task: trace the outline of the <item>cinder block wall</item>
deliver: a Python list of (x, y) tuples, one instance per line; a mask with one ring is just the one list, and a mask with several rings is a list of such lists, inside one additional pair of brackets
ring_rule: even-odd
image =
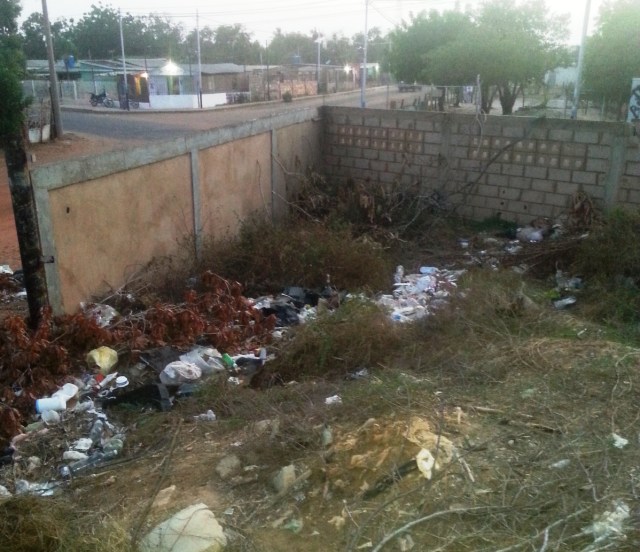
[(620, 205), (640, 207), (640, 151), (638, 137), (633, 135), (633, 128), (625, 123), (618, 123), (505, 116), (476, 117), (472, 115), (359, 109), (327, 106), (323, 108), (323, 170), (328, 177), (344, 181), (349, 179), (402, 186), (419, 186), (423, 195), (435, 194), (457, 208), (458, 213), (477, 220), (496, 215), (524, 224), (537, 217), (556, 218), (568, 212), (576, 192), (589, 194), (597, 207), (608, 209)]

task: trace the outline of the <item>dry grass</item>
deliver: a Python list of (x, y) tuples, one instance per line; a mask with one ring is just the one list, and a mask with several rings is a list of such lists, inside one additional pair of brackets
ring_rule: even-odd
[[(628, 338), (638, 319), (621, 316), (624, 300), (633, 306), (638, 251), (631, 246), (620, 263), (608, 252), (635, 238), (636, 222), (615, 219), (574, 252), (587, 284), (574, 310), (556, 311), (550, 302), (555, 264), (577, 241), (533, 249), (541, 280), (507, 271), (471, 270), (459, 282), (459, 293), (438, 314), (407, 325), (396, 325), (372, 303), (355, 298), (291, 331), (270, 349), (277, 357), (266, 365), (286, 383), (258, 390), (235, 386), (219, 377), (166, 414), (113, 410), (128, 429), (126, 459), (95, 477), (78, 478), (63, 499), (14, 499), (0, 505), (0, 550), (128, 550), (131, 538), (180, 507), (202, 500), (210, 504), (227, 529), (237, 535), (229, 550), (325, 552), (329, 550), (393, 550), (412, 549), (449, 552), (639, 550), (640, 538), (637, 509), (640, 480), (637, 435), (640, 350)], [(253, 292), (274, 292), (287, 285), (323, 286), (329, 273), (335, 286), (352, 290), (389, 290), (394, 254), (371, 240), (355, 239), (346, 223), (332, 228), (312, 223), (278, 227), (254, 220), (245, 227), (239, 241), (209, 245), (203, 266), (181, 259), (154, 272), (159, 289), (175, 293), (193, 270), (205, 267), (245, 283)], [(449, 440), (457, 453), (427, 480), (415, 468), (416, 447), (404, 439), (409, 420), (417, 417), (430, 427), (438, 443)], [(585, 529), (620, 502), (631, 506), (631, 517), (600, 543)], [(305, 477), (293, 490), (276, 496), (269, 483), (275, 472), (292, 462)], [(226, 480), (214, 471), (221, 458), (234, 453), (247, 469)], [(149, 507), (159, 489), (173, 484), (179, 489), (171, 505), (162, 511)], [(603, 325), (600, 298), (622, 302)], [(193, 417), (211, 408), (219, 417), (215, 423), (195, 422)], [(435, 234), (452, 240), (456, 232), (432, 223)], [(369, 377), (352, 381), (344, 376), (366, 367)], [(291, 520), (304, 522), (299, 534), (284, 529)], [(624, 448), (614, 447), (613, 433), (630, 440)], [(432, 242), (429, 252), (437, 259), (446, 248)], [(327, 406), (326, 397), (340, 395), (342, 404)], [(413, 263), (425, 263), (426, 252)], [(601, 262), (604, 270), (589, 271)]]
[(110, 517), (92, 512), (81, 512), (72, 502), (62, 499), (40, 498), (25, 496), (0, 503), (0, 550), (15, 552), (58, 552), (77, 551), (126, 552), (131, 550), (129, 536), (123, 527)]

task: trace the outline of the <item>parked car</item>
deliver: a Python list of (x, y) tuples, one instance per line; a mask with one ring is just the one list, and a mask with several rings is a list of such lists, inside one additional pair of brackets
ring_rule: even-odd
[(413, 84), (407, 83), (403, 82), (405, 81), (400, 81), (398, 84), (398, 88), (399, 92), (412, 92), (419, 91), (422, 89), (422, 85), (415, 82)]

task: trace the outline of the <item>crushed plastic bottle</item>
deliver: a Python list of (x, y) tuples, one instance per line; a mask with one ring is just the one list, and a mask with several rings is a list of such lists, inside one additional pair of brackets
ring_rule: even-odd
[(89, 433), (89, 437), (94, 445), (99, 444), (101, 440), (104, 427), (104, 423), (102, 419), (97, 419), (94, 423)]

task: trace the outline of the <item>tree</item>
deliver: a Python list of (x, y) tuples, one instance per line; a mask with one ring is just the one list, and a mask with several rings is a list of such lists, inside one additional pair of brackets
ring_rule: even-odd
[[(27, 59), (47, 59), (44, 25), (44, 18), (41, 12), (34, 12), (21, 24), (21, 33), (23, 40), (23, 50)], [(54, 51), (61, 55), (77, 54), (77, 49), (73, 41), (74, 25), (73, 19), (69, 20), (62, 18), (50, 24), (52, 39), (54, 46)]]
[(622, 117), (622, 106), (629, 100), (632, 77), (640, 77), (640, 0), (620, 0), (604, 5), (599, 14), (596, 31), (586, 44), (584, 75), (585, 92), (596, 99), (605, 99), (615, 106), (618, 119)]
[(270, 64), (290, 64), (298, 61), (301, 63), (315, 63), (317, 56), (317, 44), (314, 42), (319, 35), (311, 32), (308, 36), (297, 32), (285, 34), (278, 28), (268, 47)]
[(493, 0), (484, 4), (476, 13), (446, 12), (440, 15), (432, 11), (428, 17), (423, 14), (413, 20), (412, 24), (395, 32), (392, 57), (394, 70), (399, 78), (455, 85), (474, 83), (478, 74), (483, 84), (483, 111), (489, 112), (489, 88), (493, 87), (499, 96), (503, 114), (511, 114), (517, 97), (525, 85), (532, 81), (541, 82), (546, 71), (560, 65), (567, 52), (561, 41), (566, 35), (568, 16), (549, 16), (544, 0), (530, 0), (520, 3), (510, 0)]
[(17, 19), (21, 12), (20, 3), (16, 0), (0, 0), (0, 99), (0, 146), (5, 146), (8, 140), (21, 133), (24, 116), (23, 110), (25, 106), (20, 79), (24, 75), (25, 60), (21, 50), (21, 40), (17, 33), (18, 31)]
[[(405, 22), (398, 28), (390, 34), (391, 50), (389, 58), (392, 70), (398, 79), (408, 82), (420, 81), (431, 82), (437, 81), (441, 76), (431, 70), (432, 52), (462, 37), (467, 36), (473, 26), (470, 16), (458, 11), (446, 11), (441, 14), (437, 11), (433, 10), (428, 13), (422, 12), (415, 16), (411, 16), (410, 22)], [(444, 77), (443, 83), (449, 84), (448, 80)]]

